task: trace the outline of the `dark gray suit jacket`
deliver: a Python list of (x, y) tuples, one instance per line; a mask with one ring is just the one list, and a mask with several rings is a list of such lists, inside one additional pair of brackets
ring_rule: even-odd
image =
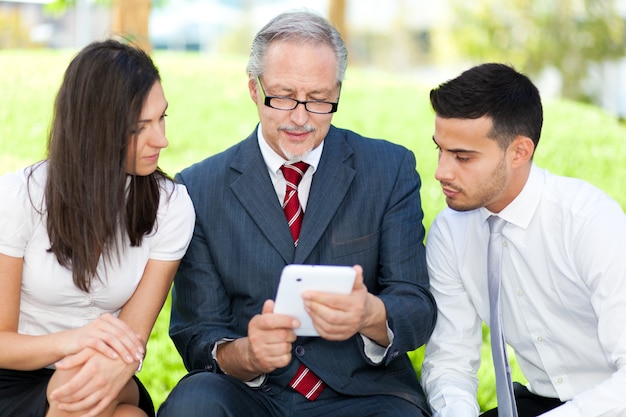
[(221, 153), (183, 170), (176, 178), (186, 186), (195, 206), (197, 217), (193, 239), (175, 278), (170, 334), (188, 369), (218, 370), (211, 353), (216, 340), (246, 336), (249, 319), (261, 312), (264, 301), (275, 297), (280, 274), (285, 265), (295, 263), (309, 264), (362, 265), (367, 289), (383, 300), (394, 339), (382, 363), (373, 364), (364, 353), (362, 338), (357, 335), (346, 341), (335, 342), (313, 337), (300, 337), (293, 345), (299, 359), (336, 391), (355, 396), (386, 394), (400, 396), (427, 410), (426, 402), (406, 352), (417, 348), (426, 342), (434, 326), (436, 314), (435, 302), (430, 293), (423, 244), (425, 233), (419, 193), (420, 180), (415, 168), (415, 156), (405, 148), (386, 141), (369, 139), (332, 126), (325, 140), (320, 163), (314, 175), (302, 226), (298, 248), (294, 248), (291, 234), (259, 149), (256, 131), (244, 141)]

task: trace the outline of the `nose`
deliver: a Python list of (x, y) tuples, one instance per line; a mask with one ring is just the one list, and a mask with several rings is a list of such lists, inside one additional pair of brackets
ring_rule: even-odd
[(446, 157), (441, 151), (438, 157), (438, 162), (437, 167), (435, 171), (435, 179), (438, 181), (449, 181), (453, 180), (452, 165), (450, 161), (450, 156)]
[(306, 109), (304, 103), (299, 103), (294, 109), (290, 111), (290, 119), (295, 125), (300, 126), (305, 125), (309, 117), (309, 113)]
[(170, 144), (166, 137), (164, 124), (159, 124), (157, 128), (154, 130), (153, 134), (150, 139), (150, 144), (152, 147), (161, 149), (165, 148)]

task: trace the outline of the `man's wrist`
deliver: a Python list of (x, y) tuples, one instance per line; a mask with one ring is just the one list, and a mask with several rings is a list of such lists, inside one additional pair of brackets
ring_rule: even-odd
[[(264, 374), (254, 367), (252, 361), (248, 360), (246, 353), (247, 349), (247, 338), (241, 338), (221, 343), (216, 347), (214, 360), (224, 374), (232, 376), (245, 382), (252, 381), (262, 376)], [(232, 369), (234, 365), (237, 369)]]

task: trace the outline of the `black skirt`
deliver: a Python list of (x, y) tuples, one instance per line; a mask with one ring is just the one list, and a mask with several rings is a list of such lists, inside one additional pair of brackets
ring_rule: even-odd
[[(0, 417), (44, 417), (48, 406), (46, 395), (47, 386), (55, 370), (45, 368), (40, 370), (30, 371), (20, 371), (0, 369)], [(148, 392), (136, 376), (132, 377), (136, 382), (138, 386), (140, 395), (139, 407), (151, 417), (155, 417), (155, 412), (153, 404)]]

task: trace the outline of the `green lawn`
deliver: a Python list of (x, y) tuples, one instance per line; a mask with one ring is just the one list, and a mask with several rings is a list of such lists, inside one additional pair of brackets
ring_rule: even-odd
[[(172, 175), (188, 165), (228, 147), (248, 135), (257, 123), (256, 109), (248, 96), (244, 57), (228, 57), (214, 58), (203, 55), (156, 52), (154, 58), (161, 71), (166, 96), (169, 102), (167, 125), (170, 146), (162, 154), (161, 167)], [(433, 131), (433, 115), (428, 102), (428, 90), (434, 86), (421, 84), (417, 78), (356, 68), (349, 68), (342, 92), (341, 105), (333, 120), (336, 126), (349, 128), (367, 136), (384, 138), (404, 145), (415, 152), (418, 170), (423, 178), (422, 199), (425, 215), (424, 224), (428, 228), (434, 217), (445, 205), (439, 186), (433, 178), (437, 154), (431, 139)], [(547, 101), (545, 105), (545, 128), (535, 161), (555, 173), (582, 178), (602, 188), (626, 207), (626, 126), (620, 124), (611, 116), (592, 106), (564, 101)], [(18, 169), (44, 157), (46, 138), (54, 96), (73, 52), (65, 51), (0, 51), (0, 174)], [(158, 320), (148, 346), (148, 356), (140, 376), (150, 391), (158, 406), (185, 371), (181, 361), (167, 334), (169, 319), (169, 299)], [(493, 380), (490, 361), (488, 335), (485, 331), (484, 359), (480, 374), (479, 400), (483, 408), (493, 404)], [(422, 350), (411, 354), (418, 371)], [(524, 379), (516, 368), (516, 379)]]

